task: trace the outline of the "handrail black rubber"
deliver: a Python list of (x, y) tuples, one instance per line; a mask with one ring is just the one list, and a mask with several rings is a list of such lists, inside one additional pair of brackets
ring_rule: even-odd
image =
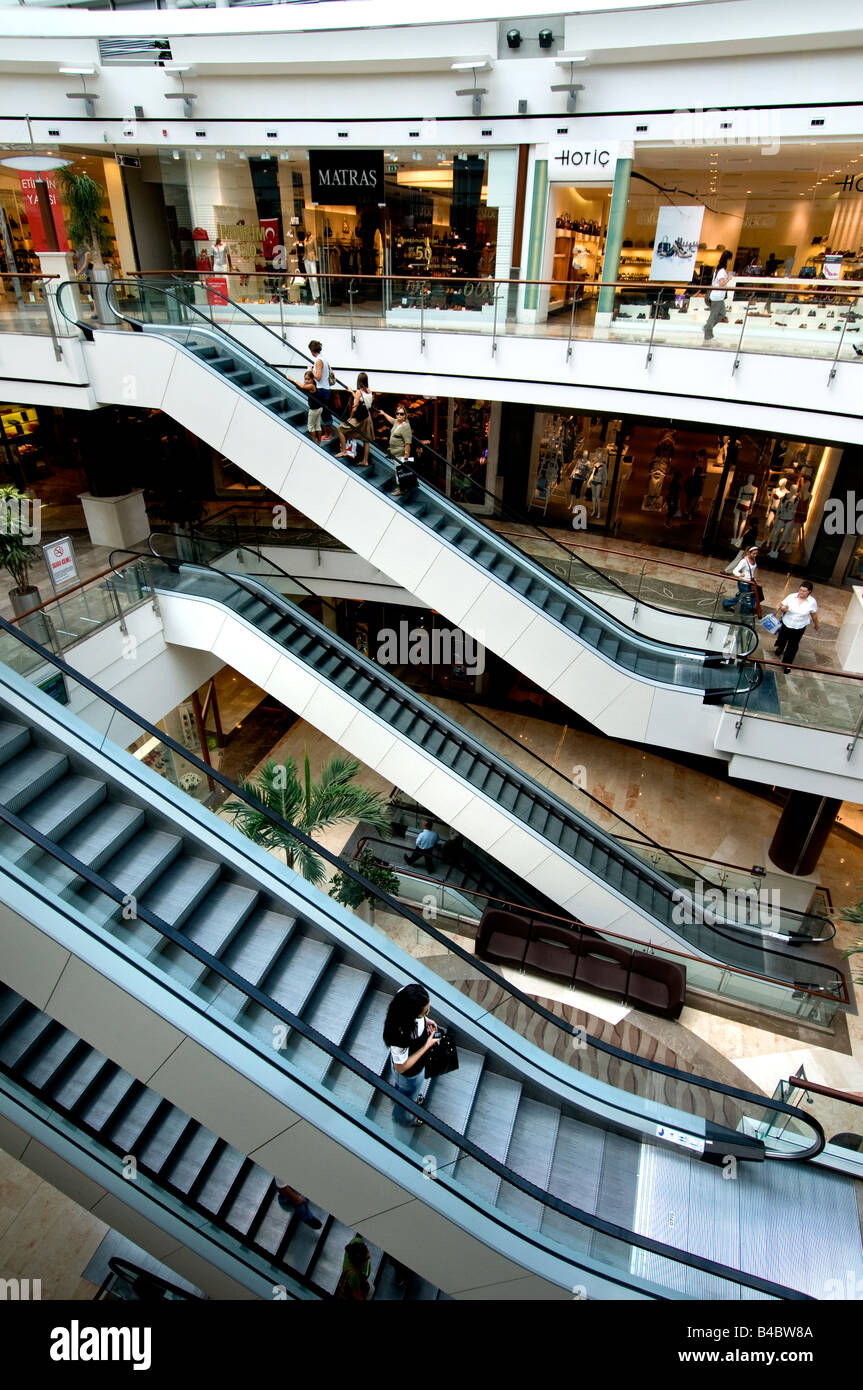
[[(702, 649), (647, 636), (632, 629), (624, 620), (611, 613), (599, 603), (563, 580), (535, 559), (483, 524), (482, 520), (472, 514), (465, 513), (452, 499), (446, 498), (424, 479), (422, 485), (429, 488), (444, 509), (454, 508), (465, 524), (480, 527), (499, 548), (512, 550), (519, 559), (522, 565), (533, 566), (548, 578), (549, 582), (559, 585), (575, 597), (581, 607), (602, 615), (601, 621), (626, 633), (626, 640), (645, 649), (653, 648), (668, 654), (677, 653), (696, 664), (700, 661), (703, 667), (720, 665), (719, 658), (714, 654), (707, 653)], [(269, 375), (289, 400), (293, 397), (291, 383), (253, 350), (233, 337), (227, 329), (213, 323), (197, 308), (163, 285), (157, 285), (138, 279), (134, 284), (135, 291), (146, 290), (155, 291), (170, 298), (177, 304), (184, 320), (190, 312), (199, 319), (201, 328), (214, 336), (220, 334), (236, 345), (239, 351), (246, 354), (257, 362), (260, 370)], [(127, 321), (141, 331), (141, 324), (116, 303), (116, 287), (127, 283), (122, 280), (113, 280), (108, 286), (108, 304), (119, 319)], [(751, 687), (741, 686), (739, 680), (727, 690), (722, 690), (718, 687), (710, 691), (714, 702), (721, 696), (735, 695), (748, 688), (754, 688), (761, 682), (762, 672), (757, 663), (751, 663), (754, 677)], [(62, 292), (65, 286), (61, 286), (57, 293), (61, 311), (67, 319), (83, 329), (88, 335), (92, 336), (92, 325), (84, 324), (65, 312), (62, 301)], [(266, 325), (259, 324), (252, 314), (232, 301), (225, 300), (248, 317), (252, 323), (268, 332), (273, 333)], [(755, 636), (757, 646), (757, 634), (748, 624), (728, 623)], [(371, 448), (385, 464), (387, 459), (376, 442), (370, 442)], [(743, 662), (753, 649), (754, 645), (738, 653), (738, 661)], [(613, 580), (612, 584), (630, 599), (636, 597)], [(570, 553), (549, 535), (547, 539), (570, 557)], [(181, 327), (177, 325), (147, 325), (157, 332), (162, 328)], [(644, 600), (642, 606), (665, 612), (654, 605)], [(587, 562), (581, 562), (605, 580), (603, 575)], [(302, 360), (310, 361), (308, 357), (300, 351), (292, 348)], [(518, 524), (533, 525), (515, 515)], [(179, 341), (167, 331), (165, 337), (174, 342)], [(680, 686), (675, 688), (697, 690), (701, 688)], [(674, 617), (681, 617), (685, 620), (689, 616), (675, 613)]]
[[(318, 639), (328, 646), (343, 646), (345, 658), (368, 671), (370, 678), (388, 686), (402, 703), (425, 707), (426, 701), (352, 648), (303, 610), (259, 580), (188, 561), (170, 561), (159, 557), (169, 570), (195, 570), (232, 582), (257, 598), (263, 598), (294, 621), (311, 628)], [(670, 900), (680, 888), (658, 870), (647, 865), (644, 860), (547, 788), (536, 782), (536, 795), (549, 799), (564, 817), (584, 825), (592, 836), (613, 849), (616, 855), (637, 878)], [(435, 707), (429, 705), (424, 717), (433, 718), (446, 727), (464, 743), (475, 745), (479, 756), (498, 762), (512, 780), (533, 782), (532, 778), (484, 745)], [(703, 924), (712, 937), (726, 940), (739, 949), (757, 949), (757, 943), (764, 941), (763, 934), (747, 923), (724, 922)], [(777, 960), (789, 960), (795, 966), (813, 966), (817, 971), (832, 975), (841, 985), (840, 997), (833, 993), (824, 996), (843, 1004), (847, 999), (844, 977), (837, 968), (764, 945), (763, 951)], [(141, 552), (117, 549), (111, 552), (110, 561), (117, 554), (135, 555), (145, 559), (150, 558)], [(798, 986), (793, 974), (789, 980), (774, 975), (775, 982), (790, 988)], [(292, 582), (293, 577), (282, 571)]]
[[(578, 1030), (506, 981), (487, 965), (455, 943), (384, 890), (372, 885), (345, 860), (339, 858), (268, 807), (257, 797), (242, 790), (220, 770), (209, 766), (191, 750), (185, 747), (58, 657), (48, 651), (27, 634), (20, 632), (0, 615), (0, 630), (5, 630), (85, 689), (164, 744), (206, 776), (210, 776), (234, 796), (244, 801), (362, 887), (395, 914), (410, 922), (497, 986), (507, 988), (513, 997), (571, 1036)], [(758, 1096), (735, 1087), (668, 1066), (649, 1058), (641, 1058), (601, 1039), (578, 1032), (597, 1050), (633, 1066), (749, 1104), (786, 1114), (807, 1124), (816, 1132), (816, 1146), (799, 1154), (767, 1154), (767, 1158), (799, 1160), (817, 1157), (826, 1142), (819, 1121), (801, 1110), (770, 1098)]]

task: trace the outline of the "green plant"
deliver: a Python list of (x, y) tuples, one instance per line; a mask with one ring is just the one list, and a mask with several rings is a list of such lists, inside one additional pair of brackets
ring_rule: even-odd
[[(388, 807), (382, 796), (354, 783), (361, 766), (357, 760), (340, 755), (330, 757), (316, 782), (312, 780), (309, 759), (306, 753), (302, 781), (295, 760), (287, 759), (281, 764), (269, 760), (254, 778), (244, 780), (240, 785), (243, 792), (258, 799), (271, 813), (279, 816), (311, 837), (332, 825), (363, 820), (383, 835), (389, 832)], [(224, 812), (248, 838), (267, 850), (284, 853), (287, 865), (318, 886), (325, 880), (326, 870), (319, 856), (272, 820), (271, 816), (241, 800), (225, 803)]]
[(33, 559), (33, 546), (25, 544), (24, 535), (32, 536), (32, 529), (23, 529), (22, 524), (22, 511), (29, 516), (30, 500), (12, 484), (0, 486), (0, 568), (5, 568), (13, 580), (15, 589), (24, 593), (30, 586), (29, 569)]
[(400, 885), (399, 877), (389, 865), (378, 863), (371, 848), (365, 847), (354, 863), (354, 867), (372, 886), (364, 886), (342, 872), (336, 872), (330, 886), (331, 896), (338, 902), (354, 910), (366, 900), (374, 904), (376, 897), (375, 888), (382, 890), (393, 896), (397, 895)]
[(89, 249), (96, 263), (109, 253), (111, 242), (106, 225), (101, 219), (106, 195), (103, 186), (86, 173), (75, 174), (69, 167), (58, 169), (58, 180), (61, 192), (65, 197), (68, 205), (67, 232), (70, 240), (77, 249)]

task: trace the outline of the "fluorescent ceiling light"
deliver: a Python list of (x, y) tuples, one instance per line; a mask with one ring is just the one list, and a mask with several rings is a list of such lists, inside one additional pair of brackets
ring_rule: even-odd
[(90, 65), (88, 66), (60, 66), (59, 73), (66, 75), (79, 75), (84, 76), (96, 74), (97, 70), (95, 66)]
[(585, 54), (559, 54), (556, 60), (557, 65), (561, 66), (565, 66), (571, 63), (576, 63), (587, 62), (589, 55)]
[(162, 70), (169, 73), (186, 73), (192, 71), (191, 65), (187, 64), (166, 64)]
[(455, 62), (451, 64), (451, 70), (456, 71), (471, 71), (486, 70), (492, 66), (488, 58), (482, 58)]

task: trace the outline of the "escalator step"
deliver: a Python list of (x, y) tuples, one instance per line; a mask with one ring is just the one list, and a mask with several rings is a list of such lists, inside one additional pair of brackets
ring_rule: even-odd
[(516, 566), (506, 559), (499, 559), (491, 567), (492, 572), (497, 580), (503, 584), (509, 584), (511, 578), (516, 572)]
[(515, 592), (523, 596), (527, 595), (532, 586), (535, 582), (532, 575), (522, 571), (510, 584), (510, 588)]
[(435, 726), (431, 726), (429, 731), (422, 741), (423, 747), (431, 756), (438, 757), (441, 749), (446, 741), (446, 735), (441, 729)]
[(547, 587), (539, 586), (532, 586), (528, 591), (526, 595), (530, 600), (534, 604), (538, 607), (544, 609), (546, 604), (551, 597), (550, 592)]
[(546, 614), (550, 617), (558, 621), (562, 621), (566, 612), (566, 604), (562, 601), (558, 599), (553, 599), (545, 607)]
[(597, 646), (603, 630), (597, 624), (590, 622), (586, 622), (580, 632), (580, 636), (583, 642), (593, 647)]
[(484, 543), (479, 550), (475, 553), (474, 558), (478, 564), (487, 569), (491, 569), (494, 560), (497, 553), (493, 548)]
[(546, 826), (550, 818), (550, 814), (547, 808), (535, 800), (527, 818), (527, 822), (531, 828), (535, 830), (539, 835), (544, 835)]
[(603, 636), (599, 642), (599, 651), (610, 658), (612, 661), (616, 659), (620, 646), (618, 639), (610, 636)]

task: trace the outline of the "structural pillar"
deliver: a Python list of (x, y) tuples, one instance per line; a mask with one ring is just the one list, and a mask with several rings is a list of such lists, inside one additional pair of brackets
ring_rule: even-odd
[[(631, 145), (622, 147), (616, 163), (601, 276), (602, 282), (615, 282), (618, 278), (619, 266), (629, 194), (633, 161), (633, 150)], [(613, 287), (600, 289), (597, 307), (596, 326), (606, 326), (610, 323), (615, 301), (615, 291)]]
[[(540, 279), (543, 258), (548, 200), (548, 160), (537, 158), (534, 165), (533, 194), (531, 211), (530, 236), (528, 249), (526, 279), (535, 281)], [(538, 308), (541, 302), (541, 291), (543, 287), (537, 284), (529, 284), (525, 287), (524, 306), (529, 321), (536, 321)]]
[(823, 797), (813, 793), (791, 790), (781, 815), (769, 848), (769, 857), (778, 868), (789, 874), (803, 876), (810, 874), (816, 866), (841, 804), (841, 799)]

